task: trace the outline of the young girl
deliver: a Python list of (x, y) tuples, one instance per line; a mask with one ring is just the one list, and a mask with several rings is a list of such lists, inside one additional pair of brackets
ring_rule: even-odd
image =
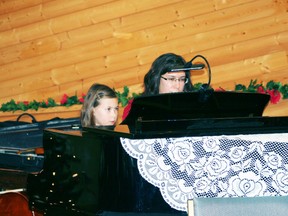
[(85, 97), (84, 103), (81, 110), (81, 123), (82, 127), (93, 126), (115, 126), (117, 122), (118, 116), (118, 99), (116, 94), (114, 90), (109, 87), (105, 85), (99, 84), (93, 84), (88, 91), (87, 95)]

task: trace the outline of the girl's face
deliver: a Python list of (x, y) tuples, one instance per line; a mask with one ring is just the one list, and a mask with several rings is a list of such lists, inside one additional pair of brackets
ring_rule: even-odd
[(116, 124), (117, 123), (118, 115), (118, 111), (119, 107), (118, 106), (118, 99), (116, 98), (103, 98), (99, 100), (99, 104), (97, 107), (93, 108), (93, 115), (96, 126), (112, 126)]
[(182, 92), (184, 91), (184, 87), (187, 79), (186, 78), (184, 70), (183, 72), (168, 72), (162, 75), (160, 79), (159, 91), (160, 95), (162, 93), (171, 93)]

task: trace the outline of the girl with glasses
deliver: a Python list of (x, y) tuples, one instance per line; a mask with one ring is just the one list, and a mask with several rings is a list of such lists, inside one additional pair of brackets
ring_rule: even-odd
[[(174, 72), (171, 71), (174, 69), (185, 68), (187, 63), (183, 57), (179, 55), (172, 53), (161, 54), (152, 64), (151, 67), (144, 77), (144, 92), (141, 94), (144, 96), (158, 95), (159, 94), (167, 93), (188, 92), (193, 90), (192, 82), (190, 76), (190, 71), (186, 70)], [(127, 116), (131, 108), (132, 100), (130, 100), (128, 104), (124, 109), (122, 119), (124, 120)]]
[(155, 95), (164, 93), (187, 92), (192, 91), (193, 86), (190, 77), (190, 71), (185, 71), (171, 72), (172, 68), (173, 69), (185, 68), (186, 62), (183, 57), (180, 56), (173, 53), (165, 53), (167, 54), (160, 55), (152, 64), (150, 69), (147, 73), (144, 78), (144, 90), (143, 95)]

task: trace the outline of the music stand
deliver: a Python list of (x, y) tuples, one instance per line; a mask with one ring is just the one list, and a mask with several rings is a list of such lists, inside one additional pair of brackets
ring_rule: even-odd
[(128, 125), (129, 129), (133, 131), (138, 128), (139, 130), (139, 125), (146, 121), (165, 121), (169, 122), (173, 121), (193, 119), (210, 118), (244, 117), (258, 117), (262, 116), (264, 110), (270, 99), (270, 95), (266, 94), (258, 93), (230, 92), (217, 92), (206, 90), (208, 91), (203, 91), (184, 93), (176, 93), (162, 94), (151, 96), (141, 96), (134, 99), (132, 103), (130, 112), (122, 123)]

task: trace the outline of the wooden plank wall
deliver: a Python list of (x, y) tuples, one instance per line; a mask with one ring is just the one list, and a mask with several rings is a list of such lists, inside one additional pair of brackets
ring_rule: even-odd
[[(120, 91), (127, 85), (132, 92), (141, 92), (143, 77), (148, 70), (153, 60), (163, 53), (172, 52), (182, 55), (187, 61), (199, 54), (205, 56), (209, 62), (212, 70), (212, 85), (215, 89), (220, 86), (227, 89), (233, 89), (236, 83), (248, 84), (252, 78), (265, 82), (272, 80), (288, 83), (288, 63), (287, 59), (288, 37), (288, 0), (147, 0), (143, 1), (129, 0), (0, 0), (0, 104), (5, 103), (13, 98), (17, 101), (45, 100), (50, 97), (59, 101), (64, 93), (70, 95), (86, 93), (91, 84), (95, 82), (106, 84)], [(199, 71), (192, 73), (193, 82), (207, 82), (207, 71)], [(287, 105), (281, 107), (281, 114), (288, 114)]]

